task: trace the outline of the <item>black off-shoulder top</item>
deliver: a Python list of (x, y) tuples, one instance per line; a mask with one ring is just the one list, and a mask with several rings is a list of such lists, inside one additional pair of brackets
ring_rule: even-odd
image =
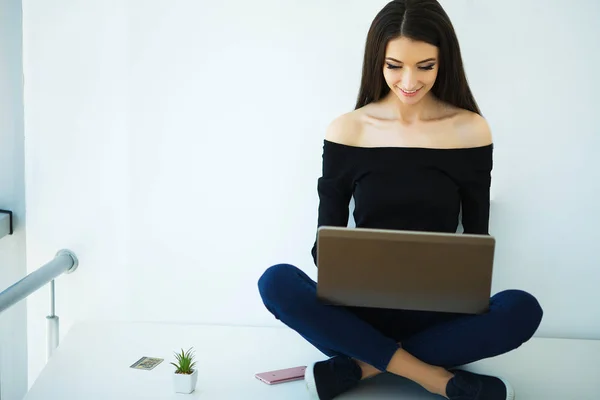
[[(317, 226), (347, 226), (350, 200), (354, 196), (355, 205), (353, 214), (356, 227), (439, 232), (451, 233), (457, 231), (462, 206), (462, 223), (465, 233), (488, 234), (491, 174), (493, 163), (493, 144), (477, 147), (463, 148), (379, 147), (357, 147), (324, 140), (322, 174), (317, 183), (319, 202)], [(316, 240), (311, 251), (316, 265)]]

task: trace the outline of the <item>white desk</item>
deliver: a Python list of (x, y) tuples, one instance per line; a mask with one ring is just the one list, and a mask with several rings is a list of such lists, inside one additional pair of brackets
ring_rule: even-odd
[[(50, 399), (71, 400), (180, 399), (307, 400), (303, 381), (269, 386), (255, 379), (253, 373), (307, 364), (323, 356), (294, 332), (285, 328), (264, 328), (128, 323), (101, 324), (85, 323), (73, 327), (24, 400), (46, 400)], [(545, 339), (534, 339), (519, 349), (506, 355), (474, 364), (469, 369), (482, 372), (497, 373), (509, 379), (514, 387), (519, 400), (597, 400), (600, 395), (600, 341)], [(356, 399), (433, 400), (442, 398), (430, 394), (407, 380), (389, 375), (383, 375), (365, 383), (353, 392), (340, 397), (340, 400)], [(171, 381), (173, 352), (191, 347), (196, 350), (199, 372), (198, 387), (191, 395), (174, 394)], [(151, 371), (135, 370), (128, 367), (142, 356), (162, 357), (166, 360)]]

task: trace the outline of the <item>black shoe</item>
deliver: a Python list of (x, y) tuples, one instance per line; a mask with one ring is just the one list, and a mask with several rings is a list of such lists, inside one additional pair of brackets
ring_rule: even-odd
[(305, 372), (305, 380), (308, 391), (314, 399), (323, 400), (330, 400), (351, 389), (359, 383), (362, 377), (362, 371), (358, 365), (352, 358), (341, 356), (337, 356), (325, 361), (318, 362), (307, 368)]
[(451, 400), (514, 400), (515, 396), (513, 388), (504, 379), (496, 377), (478, 374), (462, 370), (452, 370), (455, 376), (448, 382), (446, 389), (447, 397)]

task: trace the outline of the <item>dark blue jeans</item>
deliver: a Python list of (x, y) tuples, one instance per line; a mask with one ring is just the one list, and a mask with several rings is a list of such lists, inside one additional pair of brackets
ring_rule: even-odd
[(449, 368), (463, 365), (511, 351), (530, 339), (539, 327), (543, 312), (537, 300), (530, 294), (517, 290), (509, 290), (498, 293), (491, 298), (489, 312), (477, 315), (335, 306), (322, 304), (316, 297), (316, 283), (302, 271), (294, 266), (286, 264), (271, 266), (261, 277), (258, 283), (260, 294), (267, 309), (279, 320), (298, 333), (327, 356), (345, 355), (370, 364), (381, 371), (385, 371), (400, 342), (402, 348), (417, 358), (429, 364)]

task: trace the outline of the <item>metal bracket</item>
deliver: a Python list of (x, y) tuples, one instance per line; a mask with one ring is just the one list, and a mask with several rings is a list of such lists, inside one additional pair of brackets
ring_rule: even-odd
[(4, 210), (0, 210), (0, 238), (6, 235), (12, 235), (14, 231), (13, 222), (13, 215), (12, 211)]
[(76, 270), (79, 264), (79, 262), (77, 256), (71, 250), (65, 249), (61, 249), (63, 250), (58, 251), (56, 255), (56, 256), (60, 256), (65, 255), (70, 257), (73, 261), (73, 265), (69, 270), (65, 271), (66, 274), (70, 274)]

